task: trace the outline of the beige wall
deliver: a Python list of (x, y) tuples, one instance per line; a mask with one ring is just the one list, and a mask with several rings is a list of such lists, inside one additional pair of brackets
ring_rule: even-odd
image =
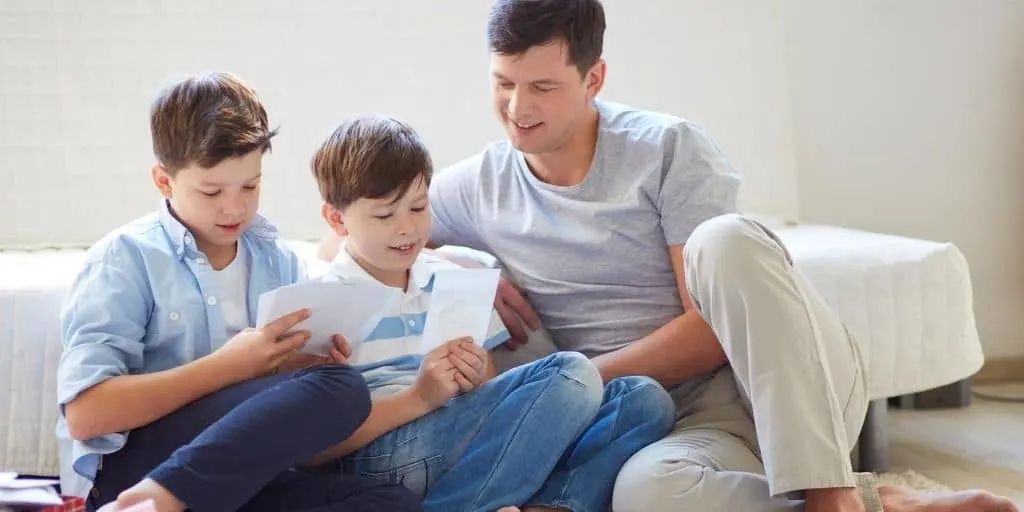
[(1024, 354), (1024, 2), (1017, 0), (794, 0), (789, 25), (790, 82), (798, 165), (800, 210), (803, 219), (954, 242), (964, 251), (972, 267), (979, 327), (987, 357)]
[[(1024, 0), (605, 0), (609, 22), (606, 50), (610, 73), (604, 97), (691, 118), (705, 125), (745, 179), (741, 202), (747, 211), (956, 242), (973, 267), (979, 325), (989, 357), (1024, 352)], [(90, 242), (114, 226), (151, 209), (156, 198), (146, 174), (151, 161), (145, 113), (155, 87), (171, 74), (215, 68), (234, 70), (255, 84), (270, 106), (271, 117), (283, 130), (268, 160), (264, 207), (290, 237), (313, 237), (322, 232), (307, 163), (311, 149), (334, 122), (355, 112), (386, 111), (408, 118), (420, 129), (442, 167), (502, 136), (489, 110), (483, 30), (488, 1), (472, 0), (443, 15), (431, 3), (417, 0), (305, 1), (253, 0), (238, 17), (235, 5), (192, 0), (130, 4), (10, 0), (0, 10), (0, 216), (18, 221), (0, 223), (0, 246)]]
[[(266, 100), (272, 124), (282, 126), (272, 154), (265, 159), (263, 207), (289, 237), (316, 237), (322, 232), (317, 193), (308, 169), (310, 154), (330, 128), (349, 114), (383, 111), (406, 118), (421, 132), (440, 168), (468, 156), (503, 134), (491, 111), (484, 29), (490, 1), (458, 0), (445, 12), (436, 3), (419, 0), (331, 0), (219, 2), (200, 0), (121, 2), (42, 2), (38, 0), (7, 0), (0, 9), (0, 218), (18, 222), (0, 222), (0, 247), (60, 243), (88, 243), (122, 222), (153, 209), (158, 198), (147, 176), (152, 161), (146, 112), (157, 86), (173, 75), (211, 69), (233, 70), (252, 84)], [(704, 124), (748, 182), (740, 200), (747, 209), (788, 216), (796, 215), (796, 172), (785, 74), (781, 13), (760, 0), (608, 0), (607, 54), (609, 77), (603, 98), (673, 113)]]

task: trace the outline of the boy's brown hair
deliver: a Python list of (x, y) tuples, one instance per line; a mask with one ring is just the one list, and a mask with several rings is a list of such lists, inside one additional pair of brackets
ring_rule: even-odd
[(404, 195), (417, 179), (422, 177), (429, 186), (433, 171), (431, 159), (423, 141), (408, 123), (389, 116), (359, 116), (345, 121), (335, 129), (319, 147), (312, 159), (311, 166), (319, 188), (323, 201), (342, 211), (359, 198), (377, 199), (396, 194), (396, 200)]
[(188, 77), (171, 84), (161, 92), (151, 106), (150, 121), (153, 150), (158, 163), (173, 177), (177, 172), (191, 165), (197, 165), (202, 168), (210, 168), (229, 158), (242, 156), (258, 149), (264, 153), (271, 149), (271, 139), (277, 134), (277, 130), (269, 130), (267, 112), (255, 91), (236, 76), (225, 72), (215, 72)]

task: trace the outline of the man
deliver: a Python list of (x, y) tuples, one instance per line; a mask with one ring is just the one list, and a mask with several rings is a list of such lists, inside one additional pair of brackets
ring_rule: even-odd
[[(624, 375), (650, 375), (671, 391), (679, 416), (673, 433), (632, 456), (618, 476), (613, 505), (615, 512), (710, 510), (751, 511), (1016, 511), (1010, 501), (980, 491), (943, 495), (914, 495), (875, 484), (870, 475), (853, 473), (849, 455), (864, 421), (867, 405), (865, 371), (855, 343), (841, 321), (794, 266), (784, 246), (769, 229), (736, 213), (738, 178), (701, 128), (678, 118), (596, 100), (604, 82), (607, 65), (601, 60), (605, 19), (599, 0), (496, 0), (488, 21), (494, 108), (509, 138), (437, 175), (431, 187), (432, 242), (476, 248), (496, 256), (523, 290), (559, 349), (581, 351), (593, 359), (605, 381)], [(524, 337), (517, 319), (504, 315), (514, 337)], [(533, 316), (528, 308), (518, 307), (524, 319)]]

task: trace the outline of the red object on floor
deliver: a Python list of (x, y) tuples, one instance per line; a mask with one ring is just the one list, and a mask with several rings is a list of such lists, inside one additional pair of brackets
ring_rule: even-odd
[(64, 503), (61, 505), (57, 505), (46, 507), (39, 509), (39, 512), (85, 512), (85, 500), (80, 497), (64, 497)]

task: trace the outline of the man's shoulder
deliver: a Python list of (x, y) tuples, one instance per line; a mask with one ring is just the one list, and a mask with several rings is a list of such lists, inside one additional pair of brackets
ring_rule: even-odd
[(680, 116), (668, 113), (640, 108), (621, 103), (606, 101), (595, 101), (602, 119), (601, 129), (608, 134), (625, 137), (636, 140), (655, 140), (660, 141), (668, 138), (685, 137), (698, 134), (703, 135), (705, 131), (704, 127), (690, 120)]

